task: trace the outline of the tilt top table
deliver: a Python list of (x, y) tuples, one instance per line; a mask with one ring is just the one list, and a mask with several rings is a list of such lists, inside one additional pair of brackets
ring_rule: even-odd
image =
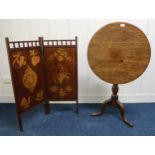
[(110, 99), (104, 102), (101, 107), (101, 111), (91, 115), (97, 116), (102, 115), (108, 106), (112, 105), (113, 106), (119, 108), (120, 113), (123, 121), (125, 123), (130, 127), (134, 126), (130, 123), (129, 123), (125, 116), (125, 112), (123, 104), (119, 101), (117, 93), (118, 91), (118, 84), (124, 84), (132, 81), (138, 78), (146, 69), (149, 63), (151, 54), (151, 50), (149, 42), (145, 35), (140, 29), (135, 26), (128, 23), (119, 22), (115, 22), (107, 25), (98, 30), (94, 35), (91, 40), (88, 47), (88, 61), (90, 66), (92, 70), (100, 79), (112, 84), (113, 84), (112, 91), (112, 95)]

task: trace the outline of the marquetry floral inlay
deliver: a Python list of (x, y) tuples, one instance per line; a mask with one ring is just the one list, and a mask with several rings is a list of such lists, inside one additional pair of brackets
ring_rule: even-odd
[(40, 91), (36, 94), (36, 100), (39, 101), (43, 100), (43, 98), (44, 92), (42, 90)]
[(63, 89), (64, 88), (60, 88), (60, 91), (59, 89), (58, 93), (60, 97), (63, 97), (67, 94), (66, 93)]
[(31, 103), (30, 95), (28, 98), (24, 97), (21, 99), (20, 106), (21, 107), (25, 109), (29, 108), (30, 106), (30, 101)]
[(40, 62), (40, 56), (38, 56), (38, 53), (34, 50), (30, 50), (29, 53), (30, 51), (31, 61), (32, 65), (35, 66)]
[(56, 71), (53, 75), (53, 80), (56, 85), (56, 83), (59, 84), (57, 83), (61, 84), (65, 82), (66, 80), (70, 80), (71, 78), (71, 74), (69, 72), (65, 71), (65, 67), (64, 69), (63, 65), (59, 64), (57, 68), (58, 68), (57, 73)]
[(66, 92), (71, 92), (72, 91), (72, 87), (70, 86), (68, 86), (65, 88)]
[(72, 78), (72, 74), (64, 67), (66, 67), (65, 64), (67, 63), (71, 64), (72, 60), (72, 59), (69, 55), (67, 49), (61, 48), (59, 48), (51, 54), (48, 58), (47, 60), (50, 61), (56, 62), (56, 64), (57, 66), (55, 67), (56, 69), (52, 75), (53, 75), (52, 78), (53, 84), (49, 89), (52, 93), (56, 94), (60, 97), (62, 98), (66, 96), (69, 93), (73, 91), (72, 86), (68, 85), (66, 87), (66, 84), (70, 82)]
[(56, 52), (52, 53), (54, 54), (52, 55), (47, 59), (50, 60), (50, 59), (53, 60), (54, 58), (57, 59), (58, 62), (69, 61), (71, 61), (71, 57), (69, 56), (68, 55), (67, 51), (64, 49), (59, 48)]
[(60, 87), (60, 88), (57, 86), (53, 86), (49, 89), (54, 93), (58, 92), (56, 93), (61, 97), (65, 97), (63, 96), (68, 95), (66, 94), (72, 91), (72, 87), (71, 86), (67, 86), (64, 88)]
[(26, 65), (26, 60), (24, 55), (22, 55), (22, 52), (20, 52), (18, 53), (13, 55), (14, 61), (13, 59), (13, 64), (12, 65), (17, 68), (21, 68), (21, 67)]
[(26, 89), (27, 89), (31, 92), (33, 92), (36, 86), (38, 79), (38, 77), (35, 71), (34, 72), (30, 66), (28, 66), (25, 71), (23, 78), (23, 84)]

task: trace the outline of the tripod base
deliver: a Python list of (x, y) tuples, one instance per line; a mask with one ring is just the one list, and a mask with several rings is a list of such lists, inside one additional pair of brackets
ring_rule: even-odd
[(118, 91), (118, 86), (117, 84), (113, 84), (112, 90), (113, 94), (112, 93), (111, 99), (107, 100), (104, 102), (103, 103), (101, 107), (101, 111), (99, 112), (92, 113), (92, 116), (99, 116), (103, 114), (107, 108), (108, 106), (112, 106), (118, 108), (121, 116), (122, 121), (128, 126), (131, 127), (133, 127), (133, 124), (129, 123), (130, 122), (126, 119), (125, 115), (125, 111), (124, 106), (118, 99), (117, 93)]

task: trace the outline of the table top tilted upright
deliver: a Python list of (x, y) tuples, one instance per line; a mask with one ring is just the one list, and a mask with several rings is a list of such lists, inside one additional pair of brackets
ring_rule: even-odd
[(136, 79), (143, 74), (147, 67), (149, 63), (151, 54), (151, 50), (149, 42), (145, 35), (140, 29), (135, 26), (128, 23), (120, 22), (116, 22), (107, 25), (98, 30), (93, 36), (89, 44), (88, 49), (88, 61), (90, 66), (92, 70), (100, 79), (112, 84), (113, 84), (112, 91), (112, 95), (110, 99), (104, 102), (101, 107), (101, 111), (92, 114), (96, 116), (103, 114), (107, 107), (111, 105), (118, 108), (120, 112), (122, 120), (130, 127), (134, 126), (125, 118), (124, 105), (119, 101), (117, 93), (118, 91), (118, 84), (124, 84), (132, 81)]

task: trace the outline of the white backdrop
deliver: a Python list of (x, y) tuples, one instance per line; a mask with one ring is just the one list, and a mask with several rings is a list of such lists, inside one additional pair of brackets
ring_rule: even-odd
[(136, 80), (128, 84), (120, 85), (119, 93), (121, 101), (129, 103), (144, 102), (155, 102), (155, 51), (155, 20), (148, 20), (150, 19), (142, 20), (103, 20), (77, 20), (69, 19), (63, 20), (59, 19), (51, 20), (31, 20), (25, 19), (23, 20), (0, 20), (0, 102), (14, 102), (13, 92), (12, 87), (10, 80), (10, 74), (7, 55), (5, 43), (5, 37), (9, 37), (9, 39), (13, 41), (18, 40), (34, 40), (38, 38), (38, 36), (42, 36), (46, 39), (74, 39), (75, 36), (78, 36), (78, 50), (79, 84), (79, 99), (80, 103), (97, 103), (110, 97), (111, 93), (111, 85), (107, 83), (100, 80), (90, 69), (87, 60), (87, 50), (88, 44), (93, 34), (100, 28), (106, 24), (112, 22), (121, 21), (128, 22), (135, 25), (144, 31), (148, 38), (150, 42), (152, 51), (151, 60), (149, 66), (143, 75)]

